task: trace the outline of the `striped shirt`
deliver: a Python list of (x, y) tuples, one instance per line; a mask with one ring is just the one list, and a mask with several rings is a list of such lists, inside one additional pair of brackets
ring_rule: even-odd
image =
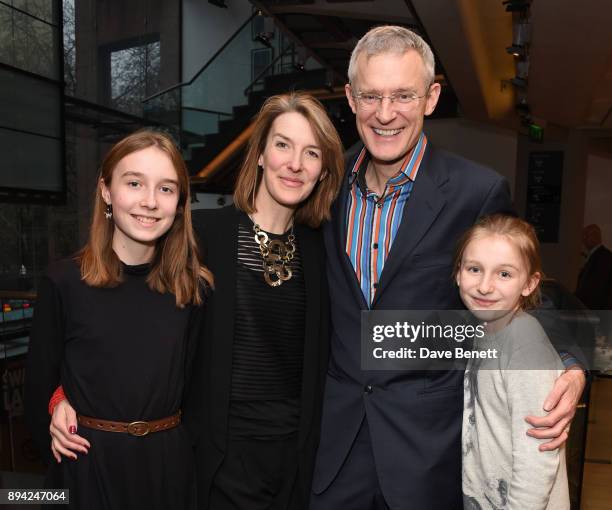
[(362, 149), (354, 163), (350, 176), (352, 183), (349, 194), (346, 220), (347, 226), (346, 252), (350, 259), (354, 269), (362, 292), (368, 306), (372, 304), (382, 271), (402, 219), (403, 211), (409, 197), (427, 145), (427, 138), (422, 132), (417, 143), (402, 165), (398, 174), (388, 180), (382, 198), (366, 187), (365, 174), (369, 158), (366, 148)]

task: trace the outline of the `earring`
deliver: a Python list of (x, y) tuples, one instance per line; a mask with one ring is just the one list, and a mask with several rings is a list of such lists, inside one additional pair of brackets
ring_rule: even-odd
[(106, 209), (104, 213), (106, 219), (109, 220), (112, 218), (113, 214), (112, 210), (112, 206), (111, 204), (107, 204)]
[(260, 176), (259, 174), (260, 170), (263, 174), (263, 166), (258, 164), (257, 167), (257, 172), (256, 177), (254, 181), (252, 190), (251, 195), (251, 203), (253, 207), (255, 206), (255, 202), (257, 189), (257, 186), (259, 182)]

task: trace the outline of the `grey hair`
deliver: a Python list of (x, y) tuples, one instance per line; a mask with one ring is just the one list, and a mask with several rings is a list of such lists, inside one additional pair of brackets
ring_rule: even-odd
[(352, 52), (348, 69), (348, 76), (350, 84), (355, 84), (357, 72), (357, 61), (360, 54), (364, 53), (368, 57), (385, 53), (389, 53), (402, 54), (410, 50), (415, 50), (421, 57), (425, 66), (425, 73), (426, 85), (433, 83), (435, 78), (435, 62), (433, 53), (430, 47), (419, 35), (412, 31), (399, 26), (388, 25), (376, 27), (367, 32), (358, 42)]

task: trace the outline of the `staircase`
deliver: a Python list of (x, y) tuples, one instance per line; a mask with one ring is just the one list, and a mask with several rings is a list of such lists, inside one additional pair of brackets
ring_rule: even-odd
[[(253, 4), (274, 18), (276, 22), (290, 32), (300, 44), (308, 48), (312, 55), (325, 64), (344, 85), (351, 53), (359, 39), (368, 31), (376, 26), (392, 24), (403, 26), (419, 34), (435, 49), (413, 5), (413, 0), (375, 0), (368, 2), (360, 0), (263, 0), (251, 0)], [(442, 86), (442, 92), (436, 109), (430, 118), (445, 118), (457, 116), (458, 102), (455, 93), (446, 77), (446, 73), (438, 55), (436, 61), (436, 79)]]
[(236, 173), (243, 158), (246, 144), (239, 144), (220, 165), (215, 158), (229, 147), (235, 147), (240, 136), (250, 124), (268, 96), (292, 90), (302, 90), (314, 92), (322, 100), (346, 143), (352, 144), (358, 137), (342, 88), (343, 82), (324, 62), (312, 57), (308, 50), (274, 24), (273, 19), (256, 12), (241, 26), (191, 80), (145, 99), (146, 119), (169, 126), (172, 133), (179, 141), (196, 190), (218, 193), (232, 192)]
[(249, 93), (245, 103), (233, 107), (231, 116), (218, 121), (218, 131), (204, 135), (203, 146), (192, 149), (189, 165), (192, 173), (196, 173), (206, 166), (218, 153), (226, 147), (248, 126), (252, 119), (256, 115), (266, 98), (272, 95), (290, 90), (302, 90), (321, 89), (325, 87), (325, 69), (317, 69), (317, 70), (288, 73), (271, 76), (264, 79), (263, 90)]

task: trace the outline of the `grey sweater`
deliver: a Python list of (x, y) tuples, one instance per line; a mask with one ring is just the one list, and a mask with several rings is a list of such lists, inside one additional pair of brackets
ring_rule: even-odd
[(565, 510), (570, 508), (564, 450), (541, 452), (537, 448), (542, 441), (525, 435), (530, 425), (523, 419), (528, 415), (542, 415), (544, 401), (556, 379), (563, 372), (563, 364), (537, 320), (525, 313), (519, 313), (502, 331), (478, 340), (477, 349), (497, 349), (498, 357), (487, 359), (470, 359), (464, 377), (464, 406), (462, 440), (464, 510)]

